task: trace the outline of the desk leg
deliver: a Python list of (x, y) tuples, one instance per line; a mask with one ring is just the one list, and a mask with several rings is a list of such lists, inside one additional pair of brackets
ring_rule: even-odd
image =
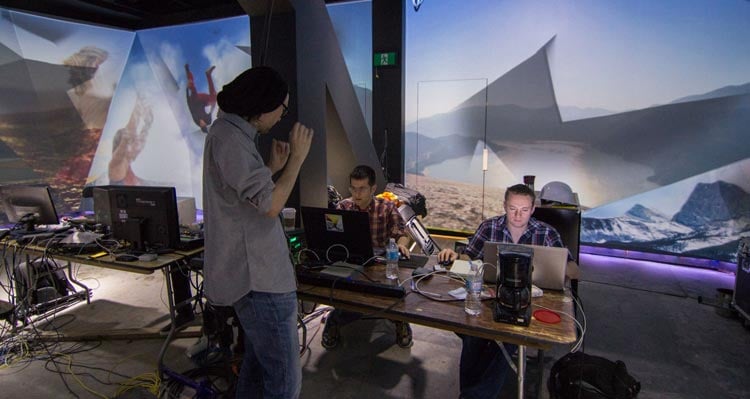
[(526, 347), (523, 345), (518, 345), (518, 363), (517, 372), (518, 392), (517, 399), (524, 399), (524, 381), (526, 361)]
[(160, 378), (163, 378), (162, 372), (163, 366), (163, 360), (167, 349), (176, 332), (176, 328), (175, 321), (176, 317), (175, 312), (176, 312), (175, 308), (173, 290), (170, 274), (172, 269), (171, 263), (162, 269), (166, 283), (167, 295), (170, 318), (170, 330), (159, 352), (157, 364), (157, 368)]
[(69, 280), (76, 285), (77, 285), (83, 289), (85, 293), (87, 304), (90, 304), (90, 301), (91, 293), (86, 285), (78, 281), (73, 277), (72, 268), (72, 262), (68, 261), (67, 260), (67, 264), (68, 278)]

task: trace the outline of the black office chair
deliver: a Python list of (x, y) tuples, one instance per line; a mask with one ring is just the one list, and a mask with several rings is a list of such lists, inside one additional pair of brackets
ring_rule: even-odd
[[(568, 248), (575, 262), (579, 263), (581, 213), (579, 209), (566, 207), (544, 206), (536, 206), (533, 217), (554, 227), (558, 232), (564, 245)], [(544, 351), (540, 349), (537, 354), (537, 366), (539, 375), (537, 383), (540, 388), (543, 386)], [(578, 298), (578, 279), (571, 279), (571, 290), (574, 297)]]

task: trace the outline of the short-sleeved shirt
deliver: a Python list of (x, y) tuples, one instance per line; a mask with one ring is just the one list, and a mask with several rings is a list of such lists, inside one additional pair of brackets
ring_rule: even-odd
[(296, 290), (296, 280), (280, 218), (267, 215), (272, 199), (273, 183), (271, 170), (267, 168), (255, 145), (255, 139), (258, 133), (255, 127), (239, 116), (221, 112), (208, 133), (204, 152), (203, 203), (204, 213), (205, 247), (204, 284), (206, 296), (215, 304), (229, 306), (251, 291), (274, 293), (288, 293)]
[[(488, 241), (497, 242), (513, 243), (513, 239), (511, 234), (507, 227), (506, 219), (505, 215), (490, 218), (483, 221), (479, 226), (469, 242), (464, 252), (472, 259), (479, 259), (483, 258), (483, 249), (484, 243)], [(553, 227), (532, 217), (529, 220), (527, 228), (519, 239), (518, 244), (536, 245), (558, 247), (564, 247), (559, 234)], [(569, 259), (573, 258), (569, 254)]]
[(350, 198), (339, 201), (336, 209), (360, 211), (366, 211), (369, 215), (370, 229), (373, 248), (385, 248), (390, 238), (394, 238), (396, 241), (401, 237), (405, 235), (405, 224), (398, 211), (394, 202), (375, 197), (374, 196), (367, 209), (362, 209)]

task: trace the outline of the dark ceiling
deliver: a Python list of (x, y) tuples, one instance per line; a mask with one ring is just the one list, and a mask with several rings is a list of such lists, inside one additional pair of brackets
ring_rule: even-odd
[[(0, 7), (47, 16), (134, 30), (214, 19), (247, 14), (237, 0), (0, 0)], [(244, 0), (243, 3), (268, 3), (264, 0)]]

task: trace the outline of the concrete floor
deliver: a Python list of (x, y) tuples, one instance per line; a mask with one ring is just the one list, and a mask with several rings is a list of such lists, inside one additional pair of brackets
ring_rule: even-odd
[[(716, 296), (716, 288), (733, 288), (734, 276), (716, 272), (583, 254), (581, 261), (583, 276), (579, 289), (587, 321), (585, 352), (624, 361), (629, 371), (642, 385), (641, 398), (750, 398), (750, 332), (740, 320), (721, 317), (711, 305)], [(414, 345), (407, 350), (394, 345), (395, 334), (391, 324), (382, 320), (361, 321), (345, 328), (340, 346), (330, 352), (320, 347), (321, 321), (319, 316), (308, 323), (307, 336), (310, 348), (302, 357), (303, 379), (302, 398), (457, 398), (460, 342), (454, 334), (413, 324)], [(0, 395), (4, 398), (85, 398), (114, 397), (124, 390), (122, 383), (140, 385), (121, 394), (123, 398), (154, 397), (146, 390), (155, 386), (153, 379), (158, 351), (162, 342), (157, 339), (50, 343), (25, 346), (19, 338), (10, 346), (5, 325), (2, 331), (5, 348), (23, 349), (25, 355), (0, 368)], [(78, 278), (95, 291), (91, 305), (79, 304), (35, 324), (37, 329), (65, 332), (135, 327), (159, 328), (167, 321), (163, 280), (161, 274), (141, 275), (81, 266), (78, 270)], [(166, 363), (171, 369), (183, 371), (196, 367), (184, 354), (197, 340), (191, 338), (174, 341), (167, 352)], [(545, 354), (545, 380), (554, 361), (564, 355), (568, 348), (560, 347)], [(515, 382), (506, 383), (503, 397), (514, 397)], [(531, 366), (526, 378), (531, 381), (537, 376)], [(525, 392), (532, 398), (536, 389), (529, 385)], [(56, 362), (48, 362), (49, 354), (56, 354)], [(544, 388), (538, 397), (548, 398)]]

